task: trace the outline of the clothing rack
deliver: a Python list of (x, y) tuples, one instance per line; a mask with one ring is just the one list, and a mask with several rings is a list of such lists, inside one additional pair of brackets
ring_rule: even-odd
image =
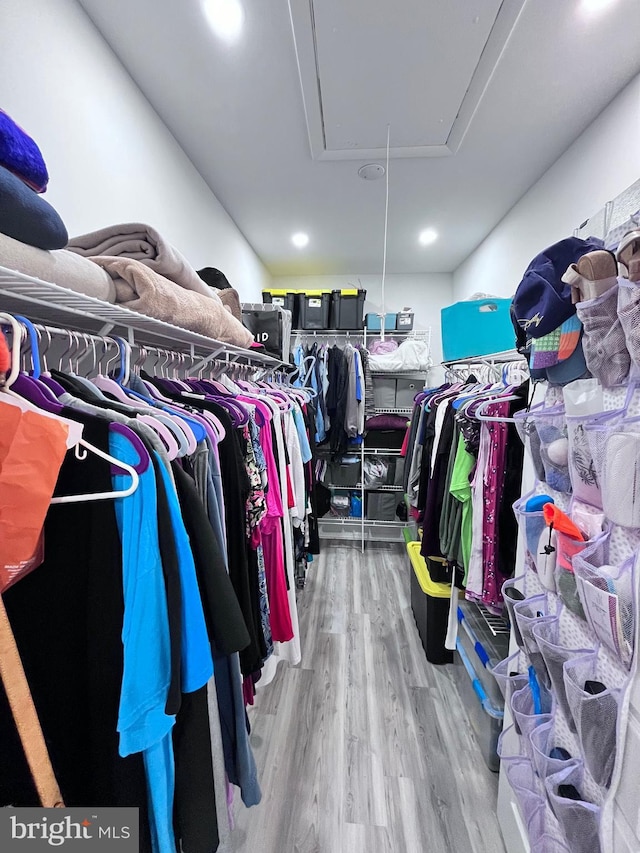
[(528, 365), (525, 357), (515, 349), (479, 356), (474, 356), (442, 362), (446, 375), (450, 376), (454, 381), (465, 381), (470, 373), (477, 372), (479, 368), (487, 370), (493, 377), (494, 381), (501, 381), (503, 377), (504, 365), (517, 364), (528, 376)]
[(0, 307), (9, 313), (26, 315), (31, 321), (101, 336), (113, 333), (126, 339), (128, 343), (165, 349), (207, 359), (223, 356), (229, 363), (235, 362), (278, 370), (284, 369), (288, 364), (262, 352), (244, 349), (150, 317), (119, 305), (110, 303), (0, 266)]
[[(259, 366), (234, 360), (234, 353), (212, 354), (203, 358), (197, 355), (143, 344), (131, 344), (116, 336), (90, 334), (35, 322), (32, 326), (38, 337), (37, 349), (39, 358), (46, 370), (48, 362), (59, 364), (67, 363), (79, 373), (79, 365), (92, 357), (94, 363), (89, 369), (89, 375), (97, 373), (100, 365), (106, 365), (105, 372), (114, 361), (114, 356), (129, 367), (133, 366), (158, 373), (168, 378), (176, 378), (180, 376), (201, 378), (206, 374), (214, 378), (224, 373), (231, 378), (260, 379), (284, 375), (264, 365)], [(30, 338), (23, 335), (21, 357), (25, 370), (29, 357), (34, 364), (36, 355)]]
[(339, 339), (348, 341), (352, 338), (362, 341), (363, 346), (367, 347), (367, 343), (376, 339), (397, 338), (402, 340), (413, 339), (425, 341), (430, 349), (431, 345), (431, 326), (423, 330), (417, 329), (409, 331), (382, 330), (370, 330), (366, 328), (355, 330), (317, 330), (295, 329), (291, 331), (294, 338), (294, 346), (309, 340), (318, 340), (329, 343), (333, 340), (337, 344)]

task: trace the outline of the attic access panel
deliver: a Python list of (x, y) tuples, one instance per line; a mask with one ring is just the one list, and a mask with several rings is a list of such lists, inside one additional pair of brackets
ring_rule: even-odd
[(315, 159), (358, 159), (381, 156), (386, 146), (386, 123), (392, 124), (392, 157), (446, 156), (456, 152), (468, 128), (525, 0), (377, 0), (289, 0), (301, 85), (312, 153)]

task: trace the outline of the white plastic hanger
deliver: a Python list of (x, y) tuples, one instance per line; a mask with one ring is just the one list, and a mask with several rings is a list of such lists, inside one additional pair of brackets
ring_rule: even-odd
[(21, 338), (21, 326), (10, 314), (0, 313), (0, 321), (12, 326), (12, 351), (11, 370), (0, 393), (7, 396), (7, 402), (19, 402), (20, 407), (36, 412), (41, 415), (55, 418), (69, 427), (69, 439), (78, 437), (74, 445), (76, 458), (81, 459), (86, 458), (87, 452), (91, 452), (120, 469), (131, 477), (132, 482), (127, 489), (104, 492), (55, 497), (51, 499), (50, 504), (71, 503), (128, 497), (137, 489), (139, 482), (138, 472), (130, 465), (104, 452), (81, 437), (82, 425), (50, 413), (42, 411), (28, 401), (11, 392), (10, 387), (16, 379), (19, 373)]

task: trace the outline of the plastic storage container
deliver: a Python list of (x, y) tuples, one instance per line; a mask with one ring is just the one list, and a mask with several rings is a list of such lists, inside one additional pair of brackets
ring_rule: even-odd
[[(366, 313), (366, 329), (373, 331), (382, 331), (381, 318), (378, 314), (372, 313)], [(384, 318), (384, 327), (385, 331), (395, 331), (397, 327), (397, 315), (394, 313), (387, 313)]]
[(262, 291), (262, 300), (264, 304), (273, 304), (292, 312), (292, 324), (293, 328), (298, 328), (299, 316), (299, 308), (298, 293), (279, 289), (268, 289)]
[(421, 542), (409, 542), (407, 548), (411, 563), (411, 604), (419, 635), (428, 661), (435, 664), (444, 664), (453, 662), (453, 653), (444, 647), (448, 623), (450, 592), (450, 585), (446, 584), (434, 583), (431, 579), (424, 559), (420, 553)]
[(498, 710), (503, 710), (504, 706), (503, 696), (498, 683), (491, 671), (499, 662), (508, 656), (509, 650), (509, 632), (494, 635), (481, 615), (476, 605), (462, 600), (458, 607), (458, 620), (459, 624), (458, 637), (492, 706)]
[(331, 299), (331, 293), (318, 291), (317, 293), (308, 291), (306, 292), (297, 294), (298, 300), (300, 328), (307, 330), (325, 330), (329, 328)]
[(396, 327), (395, 328), (399, 331), (413, 331), (414, 316), (413, 312), (399, 312), (397, 315)]
[(515, 334), (510, 317), (511, 299), (486, 299), (458, 302), (441, 310), (441, 323), (444, 360), (448, 361), (510, 350), (515, 347)]
[(358, 330), (363, 328), (364, 304), (366, 296), (366, 290), (333, 290), (331, 296), (331, 328), (339, 330)]
[(497, 772), (501, 766), (497, 751), (498, 740), (502, 730), (504, 711), (493, 706), (480, 681), (459, 638), (458, 637), (456, 652), (456, 665), (454, 669), (459, 695), (475, 733), (485, 762), (490, 770)]

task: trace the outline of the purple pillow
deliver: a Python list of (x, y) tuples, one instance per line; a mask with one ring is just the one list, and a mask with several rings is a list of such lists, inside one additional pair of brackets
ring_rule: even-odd
[(390, 414), (382, 414), (370, 418), (365, 421), (365, 430), (377, 430), (404, 429), (408, 426), (409, 419), (405, 416)]

